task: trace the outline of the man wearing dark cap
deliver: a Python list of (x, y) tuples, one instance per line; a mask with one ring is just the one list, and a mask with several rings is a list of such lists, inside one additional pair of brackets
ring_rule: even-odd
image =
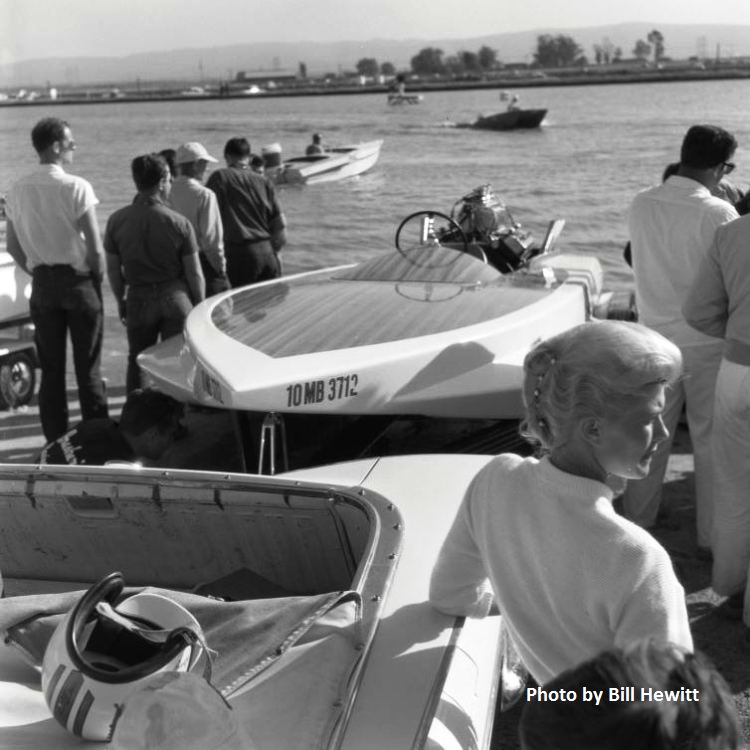
[(230, 138), (223, 152), (228, 167), (213, 171), (207, 182), (207, 187), (214, 191), (218, 201), (224, 232), (224, 245), (229, 280), (233, 288), (276, 278), (282, 274), (278, 254), (286, 242), (285, 220), (273, 186), (266, 178), (250, 169), (251, 151), (249, 142), (244, 138)]

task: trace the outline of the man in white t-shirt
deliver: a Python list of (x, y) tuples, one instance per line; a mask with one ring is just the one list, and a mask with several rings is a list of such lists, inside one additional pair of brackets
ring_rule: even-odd
[[(722, 127), (697, 125), (690, 128), (684, 138), (678, 171), (660, 185), (640, 192), (633, 201), (629, 215), (629, 235), (631, 239), (636, 301), (640, 322), (656, 330), (679, 346), (682, 352), (685, 371), (682, 381), (669, 391), (663, 418), (666, 426), (673, 436), (684, 404), (694, 453), (698, 552), (709, 556), (712, 521), (712, 464), (709, 440), (715, 384), (722, 352), (722, 342), (693, 329), (686, 321), (681, 309), (693, 280), (719, 226), (738, 218), (736, 210), (728, 203), (712, 194), (724, 176), (735, 168), (731, 160), (737, 147), (736, 139)], [(672, 443), (672, 439), (663, 442), (653, 460), (650, 473), (644, 479), (629, 482), (623, 499), (624, 515), (645, 528), (655, 525), (661, 499), (661, 489)]]
[(57, 118), (44, 118), (36, 124), (31, 133), (32, 143), (39, 156), (40, 167), (13, 185), (7, 197), (7, 250), (22, 269), (32, 276), (30, 311), (35, 328), (35, 342), (42, 372), (39, 394), (40, 417), (45, 438), (49, 443), (69, 431), (66, 388), (66, 350), (68, 331), (71, 339), (82, 419), (108, 417), (107, 402), (100, 369), (103, 334), (103, 310), (101, 288), (103, 273), (103, 250), (96, 217), (97, 199), (91, 186), (85, 179), (65, 173), (64, 167), (72, 164), (75, 145), (72, 132), (67, 122)]

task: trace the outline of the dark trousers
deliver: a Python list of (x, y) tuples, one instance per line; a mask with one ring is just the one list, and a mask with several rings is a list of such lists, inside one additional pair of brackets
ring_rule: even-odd
[(262, 281), (278, 278), (281, 274), (280, 262), (269, 240), (235, 243), (225, 242), (225, 252), (227, 264), (227, 275), (232, 287), (235, 288)]
[(222, 274), (216, 271), (202, 252), (199, 257), (205, 281), (206, 289), (206, 298), (230, 289), (231, 287), (229, 280), (226, 274)]
[(104, 385), (101, 375), (101, 357), (103, 337), (103, 308), (100, 285), (89, 275), (78, 274), (71, 266), (65, 265), (39, 266), (34, 269), (30, 305), (31, 318), (35, 328), (35, 342), (41, 369), (39, 396), (40, 418), (45, 439), (50, 442), (67, 433), (69, 414), (66, 390), (66, 351), (68, 332), (71, 339), (76, 380), (83, 419), (108, 417), (108, 409)]
[(182, 279), (158, 284), (129, 287), (127, 292), (126, 309), (126, 325), (129, 348), (126, 387), (128, 393), (141, 387), (141, 372), (137, 362), (137, 356), (144, 350), (158, 342), (182, 332), (185, 320), (192, 307), (186, 284)]

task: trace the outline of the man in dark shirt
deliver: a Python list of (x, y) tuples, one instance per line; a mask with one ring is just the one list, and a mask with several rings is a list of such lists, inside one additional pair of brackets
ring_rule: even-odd
[(193, 306), (205, 298), (205, 284), (199, 261), (197, 240), (189, 220), (165, 205), (171, 187), (171, 174), (164, 158), (156, 153), (134, 158), (131, 172), (139, 193), (133, 203), (113, 213), (108, 221), (104, 241), (108, 278), (118, 304), (120, 318), (126, 326), (129, 348), (126, 388), (128, 392), (140, 387), (140, 369), (137, 364), (137, 355), (152, 344), (182, 332), (184, 321)]
[(244, 138), (232, 138), (227, 143), (223, 152), (228, 167), (216, 170), (211, 174), (206, 185), (216, 193), (224, 231), (224, 245), (227, 264), (227, 275), (233, 288), (275, 278), (281, 275), (281, 267), (277, 254), (286, 242), (285, 221), (272, 184), (262, 176), (250, 169), (251, 150), (249, 142)]
[(312, 142), (307, 146), (306, 151), (306, 155), (316, 155), (323, 154), (325, 151), (320, 134), (314, 133), (312, 137)]
[(84, 420), (66, 434), (45, 446), (38, 461), (43, 464), (102, 465), (109, 461), (148, 462), (157, 461), (172, 443), (184, 435), (184, 405), (171, 397), (154, 389), (136, 389), (129, 394), (123, 407), (119, 423), (109, 418), (99, 418)]

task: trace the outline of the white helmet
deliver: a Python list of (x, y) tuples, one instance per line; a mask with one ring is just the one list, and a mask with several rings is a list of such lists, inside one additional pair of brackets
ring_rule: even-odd
[(164, 596), (147, 592), (135, 594), (115, 605), (124, 587), (122, 573), (112, 573), (90, 588), (56, 628), (45, 651), (42, 667), (42, 688), (46, 702), (57, 721), (75, 735), (88, 740), (108, 741), (128, 696), (155, 674), (164, 671), (189, 671), (198, 660), (204, 642), (200, 624), (184, 607)]

